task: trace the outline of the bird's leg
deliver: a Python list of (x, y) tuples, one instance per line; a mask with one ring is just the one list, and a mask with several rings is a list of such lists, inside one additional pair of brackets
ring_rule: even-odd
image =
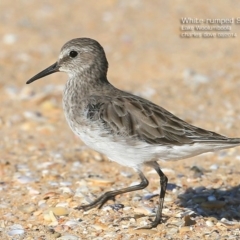
[(146, 164), (154, 168), (160, 177), (160, 186), (161, 186), (159, 199), (159, 203), (155, 219), (149, 225), (138, 228), (139, 229), (149, 229), (157, 227), (157, 225), (161, 223), (162, 217), (162, 212), (164, 200), (165, 195), (168, 181), (168, 179), (161, 170), (157, 162), (151, 162)]
[(102, 195), (94, 201), (92, 203), (85, 205), (81, 205), (75, 208), (75, 209), (79, 210), (84, 209), (82, 210), (86, 211), (93, 208), (98, 206), (99, 209), (109, 200), (114, 198), (115, 196), (120, 194), (129, 192), (143, 189), (147, 187), (149, 183), (147, 179), (140, 170), (137, 170), (141, 179), (141, 183), (137, 185), (121, 189), (107, 192)]

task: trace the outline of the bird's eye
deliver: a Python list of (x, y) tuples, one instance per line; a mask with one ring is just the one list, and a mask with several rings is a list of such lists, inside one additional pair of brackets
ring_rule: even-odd
[(69, 55), (71, 58), (75, 58), (78, 54), (78, 52), (73, 50), (74, 51), (70, 51)]

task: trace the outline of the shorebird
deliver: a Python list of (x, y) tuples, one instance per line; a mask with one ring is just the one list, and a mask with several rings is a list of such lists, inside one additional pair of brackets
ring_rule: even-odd
[(184, 159), (204, 153), (213, 151), (235, 147), (240, 145), (240, 138), (231, 138), (191, 125), (177, 117), (163, 108), (147, 100), (132, 94), (119, 90), (110, 83), (107, 78), (108, 62), (103, 47), (95, 40), (88, 38), (76, 38), (66, 43), (62, 48), (57, 62), (39, 73), (26, 82), (27, 84), (53, 73), (61, 71), (67, 73), (69, 77), (64, 89), (63, 98), (63, 106), (65, 115), (68, 123), (73, 132), (89, 147), (105, 155), (110, 159), (122, 165), (134, 168), (138, 173), (141, 180), (140, 184), (118, 190), (107, 192), (91, 203), (87, 205), (78, 206), (76, 209), (88, 210), (94, 207), (102, 207), (109, 199), (113, 199), (116, 195), (137, 190), (143, 189), (148, 186), (148, 181), (141, 169), (142, 165), (147, 165), (155, 169), (160, 177), (160, 188), (159, 203), (155, 219), (149, 224), (140, 228), (154, 228), (161, 222), (163, 205), (168, 179), (161, 170), (157, 162), (159, 160), (175, 160)]

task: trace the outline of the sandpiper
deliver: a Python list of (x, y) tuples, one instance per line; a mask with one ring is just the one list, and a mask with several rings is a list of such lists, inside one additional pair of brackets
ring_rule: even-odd
[(90, 204), (77, 207), (76, 209), (88, 210), (94, 207), (102, 207), (109, 199), (113, 199), (116, 195), (128, 192), (142, 189), (148, 186), (148, 181), (141, 169), (143, 164), (153, 167), (160, 177), (160, 188), (159, 205), (157, 210), (155, 219), (148, 225), (141, 228), (154, 228), (162, 221), (162, 210), (168, 179), (161, 170), (157, 162), (159, 160), (177, 160), (187, 158), (207, 152), (230, 148), (240, 145), (240, 138), (231, 138), (191, 125), (177, 117), (163, 108), (145, 99), (120, 90), (111, 85), (107, 78), (108, 63), (105, 54), (104, 50), (98, 42), (89, 38), (78, 38), (69, 41), (62, 48), (57, 62), (39, 73), (26, 82), (27, 84), (53, 73), (60, 71), (68, 73), (69, 78), (64, 88), (63, 99), (63, 106), (65, 115), (68, 123), (73, 132), (89, 147), (105, 155), (110, 159), (122, 165), (134, 168), (139, 174), (141, 180), (140, 184), (118, 190), (107, 192)]

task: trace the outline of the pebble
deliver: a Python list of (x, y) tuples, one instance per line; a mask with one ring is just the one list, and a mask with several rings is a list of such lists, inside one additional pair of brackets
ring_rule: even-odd
[(190, 216), (191, 215), (188, 215), (184, 217), (184, 226), (189, 226), (197, 224), (196, 223), (196, 221), (191, 219)]
[(194, 172), (194, 178), (198, 178), (202, 176), (203, 174), (204, 176), (204, 169), (202, 167), (196, 166), (195, 165), (191, 167), (190, 170)]
[(54, 207), (61, 207), (66, 208), (70, 205), (69, 204), (68, 202), (61, 202), (55, 205), (57, 206)]
[(29, 62), (31, 58), (29, 54), (25, 53), (21, 52), (23, 53), (19, 53), (16, 55), (16, 59), (24, 62)]
[(103, 211), (109, 211), (113, 210), (111, 206), (110, 205), (106, 205), (101, 208)]
[(15, 166), (17, 171), (20, 172), (29, 172), (29, 169), (27, 165), (25, 164), (18, 164)]
[(5, 203), (0, 203), (0, 209), (9, 208), (9, 204)]
[(60, 182), (60, 186), (67, 187), (67, 186), (71, 186), (72, 184), (72, 182), (66, 181), (62, 182)]
[(97, 230), (104, 230), (108, 228), (108, 226), (107, 225), (100, 222), (96, 222), (98, 223), (92, 225), (92, 227), (93, 227)]
[(192, 231), (191, 227), (189, 226), (184, 226), (180, 228), (179, 231), (180, 234), (185, 234), (187, 232)]
[(38, 163), (37, 168), (40, 169), (46, 169), (47, 167), (47, 169), (52, 165), (55, 163), (48, 161), (50, 162), (46, 162)]
[(13, 115), (9, 118), (9, 122), (10, 121), (12, 125), (21, 123), (25, 120), (24, 119), (21, 115), (16, 114), (14, 115)]
[(48, 192), (44, 194), (44, 198), (42, 199), (46, 200), (50, 198), (58, 198), (59, 197), (59, 193), (53, 192)]
[(210, 80), (208, 76), (200, 74), (194, 71), (196, 70), (193, 69), (185, 69), (183, 73), (184, 81), (188, 84), (194, 85), (197, 86), (201, 84), (205, 84), (209, 82)]
[(36, 208), (34, 204), (26, 204), (24, 205), (18, 207), (18, 208), (21, 212), (26, 213), (30, 213), (34, 212)]
[(181, 217), (184, 217), (189, 215), (190, 216), (194, 215), (196, 213), (194, 211), (190, 210), (186, 210), (185, 212), (181, 213)]
[(18, 89), (16, 86), (6, 86), (5, 89), (4, 89), (7, 94), (12, 98), (16, 98), (18, 95), (19, 90)]
[(144, 98), (151, 99), (151, 98), (156, 92), (156, 90), (155, 89), (148, 86), (144, 86), (144, 88), (141, 92), (137, 92), (135, 93), (134, 91), (134, 94), (136, 94)]
[(103, 161), (103, 159), (102, 155), (97, 152), (92, 152), (92, 154), (91, 154), (94, 160), (99, 161)]
[(178, 218), (179, 218), (183, 217), (183, 213), (181, 212), (176, 213), (174, 216)]
[(59, 182), (49, 181), (48, 184), (53, 187), (59, 187)]
[(142, 198), (143, 202), (145, 199), (147, 201), (159, 195), (160, 194), (156, 194), (148, 193), (149, 194), (145, 194)]
[(38, 206), (42, 208), (46, 206), (46, 200), (45, 199), (43, 200), (38, 201)]
[(36, 211), (32, 214), (35, 216), (40, 216), (38, 215), (42, 214), (42, 210), (37, 210), (39, 211)]
[(204, 197), (195, 197), (192, 199), (193, 203), (199, 204), (205, 202), (206, 200), (206, 198)]
[(63, 224), (71, 228), (72, 229), (79, 225), (79, 221), (74, 220), (70, 220), (66, 222)]
[(164, 202), (173, 202), (173, 198), (169, 196), (168, 196), (164, 198)]
[(178, 233), (179, 230), (176, 228), (171, 228), (167, 230), (167, 232), (169, 235), (173, 235), (177, 233)]
[(216, 164), (214, 164), (210, 166), (210, 170), (216, 170), (220, 167)]
[(27, 188), (29, 192), (27, 192), (31, 195), (39, 195), (40, 193), (41, 192), (31, 187), (27, 187)]
[(26, 122), (20, 125), (20, 129), (24, 131), (31, 131), (36, 128), (36, 125), (32, 122)]
[(69, 234), (62, 236), (56, 239), (59, 240), (79, 240), (79, 237), (72, 235)]
[(43, 101), (40, 106), (42, 107), (40, 108), (44, 111), (45, 111), (47, 112), (45, 113), (50, 112), (54, 110), (58, 108), (57, 107), (54, 101), (50, 100), (45, 100), (47, 101)]
[(209, 197), (208, 195), (208, 200), (209, 202), (216, 201), (216, 197), (212, 195), (210, 195)]
[[(75, 170), (75, 171), (79, 168), (83, 166), (81, 162), (77, 161), (74, 161), (72, 164), (72, 165), (71, 169)], [(65, 157), (65, 155), (63, 156), (64, 160), (66, 160)]]
[(170, 182), (167, 186), (167, 191), (176, 191), (179, 189), (176, 189), (180, 187), (175, 184), (171, 183)]
[(133, 207), (127, 206), (122, 209), (125, 211), (130, 211), (132, 208)]
[(20, 95), (18, 95), (21, 100), (28, 100), (32, 98), (35, 94), (35, 93), (32, 88), (33, 87), (31, 87), (27, 85), (26, 85), (23, 87), (22, 88), (19, 94)]
[(199, 187), (194, 188), (195, 192), (198, 193), (202, 193), (206, 188), (207, 187), (201, 186)]
[(23, 235), (25, 231), (24, 230), (23, 226), (19, 224), (15, 224), (9, 227), (8, 235), (10, 236), (19, 235)]
[(157, 232), (157, 230), (155, 229), (141, 229), (135, 228), (137, 229), (132, 229), (130, 230), (129, 228), (130, 233), (145, 234), (146, 234), (150, 236), (153, 234), (156, 234)]
[(116, 204), (109, 205), (113, 210), (118, 211), (119, 211), (119, 210), (124, 208), (124, 205), (123, 204), (119, 204), (115, 203)]
[(132, 198), (132, 201), (136, 201), (137, 202), (141, 200), (142, 198), (142, 196), (137, 196), (139, 195), (135, 196)]
[(69, 194), (67, 195), (72, 196), (74, 194), (73, 190), (68, 187), (60, 187), (59, 189), (62, 193), (63, 194)]
[(140, 207), (134, 208), (134, 212), (140, 214), (149, 215), (153, 214), (153, 208), (146, 207), (142, 206), (144, 207)]
[(240, 226), (240, 223), (238, 222), (230, 221), (225, 218), (222, 218), (221, 221), (223, 223), (230, 226), (233, 225), (237, 224), (238, 225)]
[(38, 180), (32, 177), (26, 176), (18, 176), (16, 179), (19, 183), (24, 184), (32, 183)]
[(81, 179), (83, 180), (80, 180), (76, 182), (76, 183), (81, 187), (77, 188), (76, 192), (82, 190), (80, 189), (85, 188), (85, 191), (86, 189), (88, 193), (88, 189), (87, 185), (86, 187), (87, 183), (85, 179)]
[(2, 39), (3, 43), (8, 44), (6, 45), (11, 45), (15, 43), (17, 40), (17, 36), (14, 34), (11, 33), (3, 35)]
[(205, 208), (214, 209), (214, 208), (219, 209), (223, 208), (226, 204), (226, 202), (222, 201), (207, 201), (209, 202), (205, 202), (201, 203), (201, 207)]
[(209, 228), (210, 227), (214, 226), (214, 223), (212, 221), (208, 220), (207, 219), (206, 224)]
[(0, 228), (5, 228), (5, 225), (4, 220), (0, 220)]
[(171, 174), (175, 175), (176, 173), (177, 172), (173, 169), (169, 168), (161, 168), (162, 171), (166, 174)]
[(23, 114), (25, 118), (39, 122), (41, 122), (45, 121), (45, 119), (40, 112), (36, 111), (25, 111)]
[(218, 229), (222, 230), (220, 231), (225, 231), (227, 228), (228, 227), (224, 224), (220, 222), (219, 221), (216, 225)]
[(129, 221), (129, 223), (135, 224), (136, 222), (137, 221), (133, 218), (130, 218)]
[(46, 135), (50, 134), (55, 131), (55, 127), (51, 125), (47, 124), (49, 125), (45, 125), (36, 127), (36, 130), (42, 134)]
[(134, 175), (132, 173), (124, 171), (122, 171), (120, 172), (121, 176), (122, 176), (126, 178), (130, 178)]
[(62, 234), (58, 232), (54, 232), (51, 236), (54, 238), (52, 239), (56, 239), (57, 238), (58, 239), (61, 235)]

